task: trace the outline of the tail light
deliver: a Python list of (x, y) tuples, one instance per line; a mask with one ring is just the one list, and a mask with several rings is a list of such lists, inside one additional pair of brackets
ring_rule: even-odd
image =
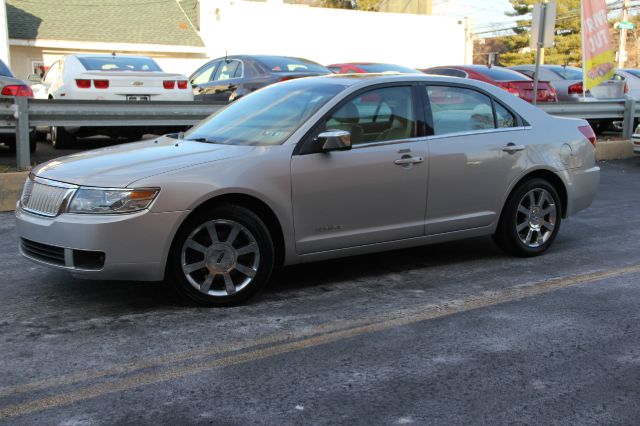
[(178, 81), (177, 84), (178, 89), (187, 89), (188, 85), (188, 81), (184, 80), (180, 81)]
[(627, 83), (625, 81), (624, 88), (624, 94), (627, 94), (629, 90), (628, 87)]
[(165, 80), (164, 82), (163, 80), (163, 85), (164, 89), (173, 89), (175, 86), (175, 80)]
[(93, 80), (94, 86), (95, 88), (100, 89), (105, 89), (109, 88), (109, 80)]
[(499, 83), (499, 86), (510, 93), (516, 96), (520, 97), (520, 91), (513, 85), (509, 82), (504, 82), (506, 83)]
[(579, 126), (578, 129), (589, 141), (595, 148), (596, 145), (596, 136), (593, 130), (590, 125), (585, 125), (587, 126)]
[(91, 87), (91, 80), (87, 79), (76, 79), (76, 84), (78, 88), (87, 89)]
[(557, 91), (555, 87), (551, 84), (550, 83), (548, 84), (550, 91), (550, 96), (548, 100), (550, 102), (558, 102)]
[(28, 86), (24, 85), (7, 85), (2, 88), (1, 94), (5, 96), (26, 97), (33, 97), (33, 93), (32, 89)]
[(286, 77), (283, 77), (278, 81), (281, 82), (293, 79), (293, 77), (289, 76), (284, 76)]
[(583, 84), (582, 82), (578, 82), (578, 83), (573, 84), (568, 87), (568, 93), (571, 94), (582, 94), (583, 92)]

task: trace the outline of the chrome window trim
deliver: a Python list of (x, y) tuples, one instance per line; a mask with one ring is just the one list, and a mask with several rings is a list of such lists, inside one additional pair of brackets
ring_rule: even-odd
[(426, 136), (426, 139), (431, 140), (435, 140), (449, 137), (458, 136), (466, 136), (492, 133), (518, 131), (529, 130), (533, 127), (529, 126), (516, 126), (518, 127), (498, 128), (486, 129), (469, 131), (457, 132), (438, 135), (434, 135)]
[(428, 137), (422, 136), (420, 137), (415, 137), (403, 139), (396, 139), (380, 141), (376, 141), (352, 145), (352, 150), (356, 149), (372, 147), (400, 144), (403, 143), (410, 143), (424, 141)]

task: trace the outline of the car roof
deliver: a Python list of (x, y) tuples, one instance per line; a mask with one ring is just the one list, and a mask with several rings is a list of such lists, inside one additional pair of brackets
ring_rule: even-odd
[[(330, 83), (340, 84), (345, 86), (366, 85), (370, 82), (381, 83), (389, 83), (407, 81), (444, 82), (458, 84), (462, 83), (467, 84), (477, 84), (477, 80), (465, 80), (455, 77), (441, 76), (422, 74), (399, 74), (377, 73), (352, 73), (348, 74), (334, 74), (312, 77), (307, 77), (319, 81), (325, 80)], [(295, 79), (289, 81), (297, 81)]]
[(117, 55), (109, 54), (72, 54), (67, 56), (71, 56), (79, 58), (85, 58), (106, 57), (112, 57), (137, 58), (141, 58), (152, 59), (151, 57), (144, 55), (125, 55), (115, 54)]

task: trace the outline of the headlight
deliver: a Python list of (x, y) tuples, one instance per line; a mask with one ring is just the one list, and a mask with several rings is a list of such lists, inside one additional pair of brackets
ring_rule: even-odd
[(93, 188), (87, 187), (80, 187), (75, 193), (66, 211), (72, 213), (128, 213), (141, 210), (147, 208), (158, 194), (159, 189), (155, 188), (130, 189)]

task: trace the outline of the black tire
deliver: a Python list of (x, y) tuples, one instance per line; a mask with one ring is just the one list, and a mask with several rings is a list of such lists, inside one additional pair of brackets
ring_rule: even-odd
[(32, 132), (31, 130), (29, 137), (30, 153), (35, 153), (37, 148), (37, 133), (34, 129)]
[[(238, 304), (254, 296), (264, 288), (270, 278), (274, 264), (274, 249), (272, 239), (267, 227), (257, 215), (250, 210), (237, 205), (224, 205), (207, 210), (204, 210), (190, 218), (181, 226), (174, 239), (167, 267), (167, 279), (182, 296), (195, 303), (208, 306), (229, 306)], [(213, 241), (210, 235), (212, 223), (218, 242)], [(183, 261), (187, 268), (190, 264), (196, 269), (187, 273), (183, 267)], [(230, 244), (228, 239), (235, 229), (236, 236)], [(198, 244), (198, 250), (191, 248), (194, 242)], [(207, 264), (209, 265), (198, 267), (200, 263)], [(250, 249), (255, 251), (241, 254)], [(247, 271), (255, 276), (250, 277)]]
[[(541, 254), (549, 248), (555, 239), (560, 228), (563, 207), (556, 190), (546, 179), (534, 178), (521, 184), (512, 192), (504, 206), (494, 239), (496, 243), (501, 249), (510, 254), (521, 257), (533, 257)], [(534, 195), (534, 203), (532, 208), (530, 194)], [(540, 204), (541, 194), (545, 195)], [(523, 213), (528, 209), (529, 213)]]
[(36, 141), (41, 142), (45, 142), (47, 141), (48, 133), (49, 132), (37, 131), (36, 132)]
[(76, 140), (76, 136), (68, 131), (63, 127), (51, 127), (50, 131), (51, 137), (51, 142), (54, 149), (67, 149), (72, 148), (75, 144)]

